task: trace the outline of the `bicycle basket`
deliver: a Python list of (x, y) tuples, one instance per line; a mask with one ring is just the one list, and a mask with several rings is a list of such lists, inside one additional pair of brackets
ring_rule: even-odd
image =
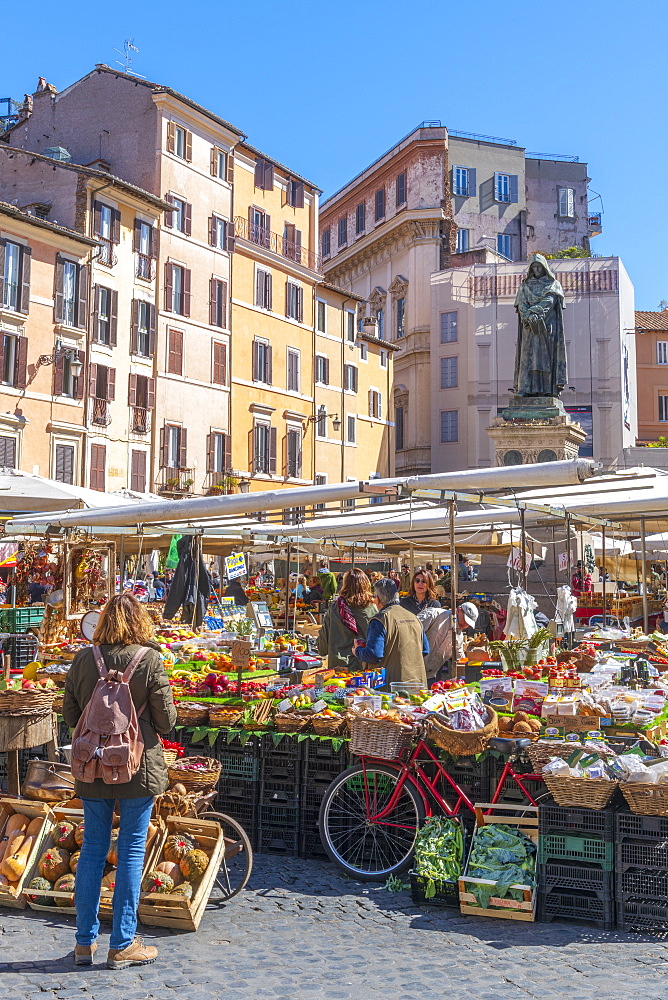
[(414, 729), (405, 725), (399, 725), (392, 721), (375, 719), (358, 716), (352, 716), (349, 720), (351, 732), (350, 749), (351, 753), (360, 756), (367, 756), (391, 760), (399, 759), (411, 747), (415, 733)]
[(465, 756), (472, 755), (482, 752), (486, 747), (489, 739), (498, 735), (498, 717), (495, 711), (488, 706), (490, 721), (481, 729), (470, 731), (466, 731), (450, 729), (435, 719), (430, 719), (425, 722), (425, 737), (454, 756)]

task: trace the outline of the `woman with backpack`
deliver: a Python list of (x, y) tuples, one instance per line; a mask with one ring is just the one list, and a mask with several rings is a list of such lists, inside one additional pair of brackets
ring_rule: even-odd
[(72, 743), (72, 768), (75, 779), (75, 794), (83, 800), (85, 834), (77, 870), (75, 897), (77, 920), (75, 965), (91, 965), (97, 948), (98, 914), (102, 876), (109, 848), (116, 799), (120, 808), (117, 875), (113, 898), (113, 921), (106, 967), (116, 969), (155, 962), (158, 953), (155, 947), (145, 946), (136, 935), (137, 911), (146, 839), (154, 798), (168, 788), (168, 776), (159, 734), (169, 734), (177, 718), (170, 686), (149, 615), (136, 599), (128, 592), (113, 596), (103, 610), (93, 637), (94, 645), (78, 651), (67, 675), (62, 715), (68, 726), (76, 726)]

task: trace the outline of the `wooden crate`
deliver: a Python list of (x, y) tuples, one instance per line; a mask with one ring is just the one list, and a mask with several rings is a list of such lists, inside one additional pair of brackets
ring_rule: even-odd
[(209, 864), (190, 900), (176, 895), (141, 893), (139, 905), (139, 920), (144, 925), (170, 927), (184, 931), (196, 931), (200, 923), (222, 861), (226, 845), (221, 827), (216, 821), (171, 816), (166, 819), (166, 831), (161, 841), (156, 859), (161, 855), (167, 835), (178, 833), (187, 834), (194, 838), (210, 857)]
[[(535, 921), (536, 901), (536, 888), (520, 884), (512, 885), (513, 889), (522, 891), (522, 900), (491, 896), (488, 908), (478, 906), (476, 896), (468, 890), (471, 885), (494, 885), (495, 881), (470, 877), (466, 874), (477, 831), (483, 825), (500, 824), (513, 827), (527, 836), (537, 845), (538, 841), (538, 807), (520, 806), (515, 811), (511, 805), (501, 804), (477, 803), (475, 807), (476, 821), (464, 875), (459, 880), (460, 911), (463, 915), (491, 917), (531, 922)], [(501, 813), (521, 812), (529, 815), (515, 816)], [(483, 810), (494, 810), (487, 813)]]
[(22, 892), (31, 871), (42, 851), (45, 840), (53, 828), (54, 818), (49, 805), (45, 803), (28, 799), (16, 799), (2, 798), (0, 802), (0, 835), (3, 834), (8, 818), (16, 812), (27, 817), (31, 820), (40, 817), (44, 820), (28, 858), (24, 873), (15, 886), (0, 886), (0, 906), (22, 909), (26, 908), (26, 899)]

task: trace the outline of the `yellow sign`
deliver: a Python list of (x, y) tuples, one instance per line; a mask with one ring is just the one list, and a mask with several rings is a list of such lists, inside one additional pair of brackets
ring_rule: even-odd
[(244, 553), (234, 553), (226, 557), (225, 556), (226, 575), (229, 580), (237, 578), (246, 575), (246, 565)]

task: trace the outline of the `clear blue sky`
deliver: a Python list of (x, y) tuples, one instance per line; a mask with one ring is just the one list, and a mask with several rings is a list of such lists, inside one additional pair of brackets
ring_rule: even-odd
[(29, 5), (12, 4), (3, 14), (3, 48), (0, 95), (17, 98), (34, 89), (40, 74), (61, 90), (103, 61), (113, 66), (125, 38), (133, 38), (140, 50), (132, 67), (148, 78), (169, 85), (215, 111), (247, 133), (251, 142), (318, 184), (326, 194), (332, 192), (424, 119), (439, 119), (450, 128), (513, 139), (531, 151), (573, 154), (589, 164), (591, 187), (603, 197), (603, 234), (592, 241), (594, 253), (620, 255), (636, 287), (636, 308), (655, 309), (668, 295), (668, 147), (666, 121), (666, 29), (668, 20), (666, 0), (645, 0), (630, 7), (619, 0), (476, 2), (348, 0), (322, 4), (261, 0), (219, 4), (200, 0), (141, 4), (118, 0), (110, 6), (70, 0), (58, 14), (51, 1), (35, 0)]

